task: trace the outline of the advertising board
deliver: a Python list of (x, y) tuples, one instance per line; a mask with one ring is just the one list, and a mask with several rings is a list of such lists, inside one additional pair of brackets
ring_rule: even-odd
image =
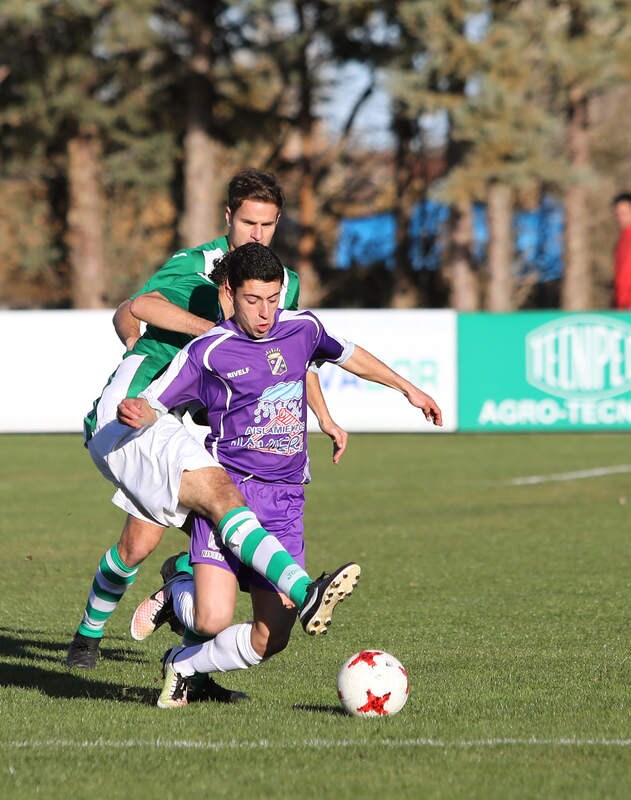
[(513, 314), (458, 314), (458, 429), (464, 431), (540, 430), (593, 430), (631, 428), (631, 314), (610, 312), (521, 312)]

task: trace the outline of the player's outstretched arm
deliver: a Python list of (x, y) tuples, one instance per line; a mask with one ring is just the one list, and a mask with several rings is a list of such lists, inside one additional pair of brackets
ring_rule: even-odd
[(131, 313), (136, 319), (166, 330), (187, 334), (196, 337), (210, 330), (216, 324), (204, 318), (200, 317), (169, 301), (160, 292), (152, 291), (138, 295), (131, 301), (130, 308)]
[(421, 409), (426, 419), (435, 425), (442, 426), (442, 412), (433, 398), (408, 381), (370, 353), (356, 344), (352, 355), (340, 366), (361, 378), (387, 386), (401, 392), (414, 407)]
[(307, 402), (317, 419), (321, 431), (329, 436), (333, 443), (333, 463), (338, 464), (346, 449), (348, 440), (348, 433), (335, 423), (331, 416), (322, 391), (320, 381), (317, 373), (309, 370), (306, 377)]
[(117, 417), (119, 422), (137, 429), (153, 424), (157, 418), (157, 414), (145, 398), (125, 398), (119, 404), (117, 408)]

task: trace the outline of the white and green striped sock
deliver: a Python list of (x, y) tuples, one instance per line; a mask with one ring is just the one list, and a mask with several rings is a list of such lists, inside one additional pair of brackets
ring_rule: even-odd
[(117, 547), (114, 546), (103, 555), (96, 573), (93, 582), (82, 620), (78, 628), (79, 633), (91, 638), (101, 638), (103, 634), (103, 629), (110, 616), (114, 612), (124, 593), (136, 578), (138, 567), (131, 568), (125, 565), (118, 554)]
[(300, 608), (305, 601), (307, 586), (311, 583), (311, 579), (305, 571), (292, 557), (277, 539), (262, 527), (255, 514), (247, 507), (240, 507), (228, 512), (218, 524), (217, 529), (223, 542), (245, 565), (250, 567), (273, 583)]

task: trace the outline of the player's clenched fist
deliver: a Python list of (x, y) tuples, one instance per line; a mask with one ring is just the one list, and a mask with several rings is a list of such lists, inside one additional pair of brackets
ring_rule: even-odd
[(134, 428), (140, 428), (144, 426), (153, 424), (157, 418), (157, 414), (151, 407), (145, 398), (126, 398), (117, 406), (117, 415), (119, 422)]

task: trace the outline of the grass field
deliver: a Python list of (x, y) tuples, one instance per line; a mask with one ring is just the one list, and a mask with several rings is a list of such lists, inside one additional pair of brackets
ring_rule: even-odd
[[(70, 673), (63, 665), (68, 643), (79, 620), (94, 570), (103, 552), (118, 536), (123, 514), (110, 504), (110, 486), (99, 476), (77, 436), (0, 436), (0, 537), (3, 561), (0, 597), (0, 798), (282, 798), (353, 800), (363, 798), (627, 798), (631, 790), (630, 536), (631, 460), (629, 435), (471, 436), (355, 436), (341, 466), (330, 466), (328, 442), (312, 436), (313, 477), (307, 504), (308, 564), (312, 575), (353, 558), (362, 564), (363, 576), (354, 596), (337, 611), (329, 636), (311, 640), (296, 627), (287, 651), (256, 669), (222, 676), (220, 682), (250, 693), (252, 702), (235, 706), (196, 704), (174, 712), (156, 709), (162, 651), (175, 640), (163, 628), (144, 643), (133, 642), (128, 633), (130, 615), (139, 600), (159, 584), (158, 568), (166, 556), (185, 545), (183, 533), (169, 531), (110, 621), (96, 670)], [(400, 715), (386, 719), (354, 719), (339, 712), (335, 687), (338, 665), (364, 646), (389, 650), (408, 667), (411, 697)], [(247, 596), (239, 598), (238, 618), (248, 616)], [(528, 476), (540, 476), (539, 483), (513, 483)]]

